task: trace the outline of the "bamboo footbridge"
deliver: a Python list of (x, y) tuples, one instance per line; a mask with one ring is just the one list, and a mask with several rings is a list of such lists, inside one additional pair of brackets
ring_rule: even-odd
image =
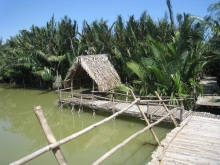
[[(184, 126), (188, 125), (183, 123), (190, 123), (188, 119), (189, 117), (191, 120), (192, 113), (181, 123), (180, 127), (173, 115), (180, 109), (180, 114), (184, 110), (182, 106), (173, 107), (169, 110), (164, 102), (170, 101), (168, 100), (164, 100), (155, 92), (159, 100), (153, 100), (161, 104), (166, 112), (163, 116), (152, 123), (150, 123), (143, 110), (142, 104), (147, 103), (147, 106), (149, 106), (149, 102), (153, 101), (143, 100), (141, 102), (140, 98), (136, 98), (136, 97), (131, 90), (131, 94), (134, 100), (134, 101), (130, 103), (117, 112), (116, 111), (110, 116), (88, 127), (61, 140), (57, 141), (44, 115), (42, 108), (38, 106), (34, 108), (34, 113), (38, 119), (44, 133), (49, 144), (46, 146), (10, 164), (10, 165), (14, 165), (23, 164), (47, 152), (52, 151), (57, 161), (61, 165), (66, 165), (68, 164), (60, 148), (60, 146), (72, 140), (73, 140), (90, 131), (105, 123), (114, 119), (128, 110), (133, 106), (136, 105), (146, 125), (143, 129), (137, 132), (110, 150), (92, 164), (94, 165), (98, 165), (118, 150), (135, 138), (149, 129), (159, 147), (158, 150), (166, 149), (161, 154), (154, 154), (157, 159), (153, 159), (151, 163), (159, 162), (160, 164), (163, 158), (171, 158), (168, 156), (166, 156), (166, 151), (169, 151), (169, 146), (177, 137), (176, 133), (171, 139), (173, 139), (166, 146), (165, 142), (167, 138), (161, 143), (154, 132), (153, 127), (168, 118), (172, 120), (176, 128), (172, 131), (176, 132), (183, 131), (183, 135), (180, 136), (187, 136), (190, 143), (195, 134), (196, 134), (195, 138), (198, 138), (198, 143), (189, 144), (189, 146), (193, 146), (196, 148), (200, 147), (201, 144), (197, 144), (199, 143), (205, 143), (204, 138), (208, 141), (211, 137), (210, 144), (216, 149), (216, 154), (219, 155), (220, 140), (219, 137), (220, 131), (219, 133), (220, 120), (216, 119), (211, 119), (202, 117), (194, 116), (192, 117), (192, 121), (196, 119), (201, 122), (196, 122), (189, 125), (189, 130), (186, 130), (184, 133)], [(211, 148), (207, 148), (207, 150), (203, 152), (203, 155), (209, 155), (206, 161), (211, 161), (217, 164), (219, 163), (219, 159), (215, 156), (216, 157), (211, 157), (209, 151), (213, 151), (214, 152)], [(192, 154), (191, 158), (196, 161), (196, 153)], [(181, 161), (176, 158), (168, 161), (170, 162), (174, 161)], [(187, 163), (193, 161), (182, 160), (182, 164), (183, 162)], [(202, 137), (203, 134), (211, 135), (208, 137)], [(82, 94), (78, 101), (82, 102)], [(172, 152), (178, 152), (178, 149), (170, 149), (175, 151)], [(211, 117), (219, 118), (219, 116), (215, 116), (209, 115)], [(96, 101), (92, 98), (92, 102)], [(195, 130), (195, 132), (191, 131), (190, 130)], [(113, 97), (113, 103), (115, 104)], [(194, 113), (197, 115), (200, 113)], [(59, 98), (61, 98), (60, 95), (59, 93)], [(72, 100), (70, 103), (73, 104)], [(182, 147), (187, 147), (186, 145)], [(201, 118), (205, 120), (201, 120)], [(168, 135), (172, 134), (172, 132)], [(210, 143), (206, 143), (208, 145)], [(207, 114), (204, 115), (207, 116)]]
[[(147, 165), (170, 164), (168, 165), (177, 164), (220, 164), (220, 117), (219, 115), (216, 115), (205, 112), (194, 112), (184, 120), (180, 125), (180, 127), (177, 127), (167, 134), (166, 138), (160, 143), (162, 144), (152, 155), (152, 161)], [(204, 96), (199, 96), (196, 102), (196, 106), (211, 107), (220, 107), (220, 102), (211, 100), (220, 100), (220, 95), (219, 97), (220, 92), (219, 88), (217, 84), (217, 79), (214, 77), (208, 77), (206, 75), (200, 83), (200, 84), (204, 85)]]
[[(119, 111), (130, 104), (132, 102), (127, 100), (131, 95), (113, 92), (108, 92), (112, 95), (111, 96), (110, 98), (106, 97), (102, 97), (97, 95), (91, 94), (72, 93), (68, 92), (60, 92), (59, 97), (60, 109), (64, 104), (68, 104), (72, 107), (72, 111), (76, 110), (75, 106), (79, 106), (79, 110), (78, 113), (80, 113), (80, 110), (84, 107), (90, 108), (93, 114), (96, 110), (106, 111), (107, 112), (114, 113)], [(180, 122), (185, 119), (192, 114), (195, 116), (199, 116), (211, 118), (215, 118), (220, 119), (220, 115), (215, 115), (211, 113), (205, 112), (195, 112), (191, 110), (185, 110), (183, 107), (183, 99), (172, 99), (155, 100), (155, 97), (149, 97), (152, 99), (148, 100), (140, 100), (140, 107), (142, 108), (145, 115), (151, 122), (156, 120), (162, 117), (167, 114), (166, 107), (170, 109), (175, 108), (173, 107), (178, 107), (174, 113), (173, 112), (173, 117), (179, 122)], [(142, 117), (142, 115), (139, 110), (138, 106), (136, 104), (132, 106), (122, 114), (125, 115), (137, 117)], [(114, 99), (114, 95), (123, 95), (125, 96), (125, 100), (120, 100)], [(70, 97), (66, 98), (61, 98), (62, 94), (65, 94), (63, 93), (68, 93)], [(170, 117), (166, 117), (165, 121), (170, 122)], [(160, 96), (156, 95), (159, 97), (161, 99)], [(143, 97), (146, 98), (150, 98), (148, 97)], [(164, 104), (167, 103), (169, 104)]]
[[(72, 106), (72, 112), (77, 104), (79, 108), (78, 114), (82, 112), (83, 106), (91, 108), (94, 116), (95, 110), (105, 110), (113, 113), (112, 115), (76, 133), (74, 133), (63, 139), (57, 141), (53, 134), (40, 106), (35, 107), (34, 111), (49, 144), (46, 146), (10, 164), (13, 165), (23, 164), (47, 152), (52, 151), (59, 165), (66, 165), (68, 164), (60, 148), (60, 146), (70, 141), (75, 139), (88, 132), (109, 121), (114, 119), (119, 115), (123, 114), (140, 117), (145, 121), (146, 125), (144, 128), (134, 134), (110, 150), (93, 163), (93, 165), (98, 165), (118, 150), (135, 138), (149, 129), (159, 148), (152, 154), (152, 161), (148, 163), (149, 165), (156, 164), (220, 164), (220, 120), (220, 116), (204, 112), (184, 111), (183, 99), (178, 99), (162, 98), (155, 92), (156, 97), (152, 99), (142, 100), (136, 97), (132, 91), (130, 95), (126, 94), (124, 94), (126, 100), (119, 100), (115, 99), (116, 92), (112, 92), (110, 98), (101, 96), (94, 95), (95, 91), (93, 89), (92, 94), (73, 93), (72, 88), (68, 98), (62, 98), (63, 91), (58, 89), (58, 100), (61, 108), (63, 104), (68, 104)], [(175, 126), (175, 127), (162, 142), (160, 142), (152, 127), (165, 120), (171, 120)], [(131, 95), (132, 99), (128, 99)]]
[(152, 161), (147, 165), (166, 164), (212, 164), (220, 164), (220, 120), (210, 118), (194, 116), (190, 116), (180, 124), (180, 127), (177, 127), (167, 134), (166, 138), (161, 143), (162, 145), (158, 147), (158, 148), (152, 155)]

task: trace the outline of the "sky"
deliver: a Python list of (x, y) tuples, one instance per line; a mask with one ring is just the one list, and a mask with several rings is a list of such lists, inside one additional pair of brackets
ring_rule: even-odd
[[(84, 20), (86, 20), (89, 24), (96, 20), (100, 20), (102, 18), (108, 21), (110, 26), (116, 20), (118, 15), (121, 15), (125, 23), (130, 16), (134, 15), (135, 19), (139, 19), (141, 15), (146, 10), (150, 16), (156, 21), (164, 16), (165, 11), (169, 12), (165, 0), (0, 0), (0, 37), (4, 41), (20, 33), (18, 31), (24, 29), (29, 30), (32, 25), (41, 27), (46, 25), (46, 22), (50, 20), (53, 14), (56, 22), (61, 20), (66, 14), (72, 21), (76, 20), (80, 31)], [(183, 14), (184, 13), (189, 13), (196, 16), (203, 17), (208, 14), (207, 10), (208, 6), (214, 3), (218, 2), (218, 0), (171, 0), (172, 7), (174, 16), (176, 18), (177, 13)]]

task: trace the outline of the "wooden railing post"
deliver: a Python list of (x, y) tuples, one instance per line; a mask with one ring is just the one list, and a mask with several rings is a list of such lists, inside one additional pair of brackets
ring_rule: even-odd
[(183, 100), (180, 100), (180, 104), (181, 108), (180, 113), (180, 124), (183, 120), (183, 116), (184, 110)]
[(73, 75), (71, 78), (71, 97), (73, 97)]
[(128, 100), (128, 93), (127, 91), (126, 98), (126, 103)]
[(114, 89), (111, 95), (111, 102), (114, 96)]
[(57, 85), (58, 97), (59, 107), (60, 109), (62, 107), (61, 98), (62, 100), (61, 96), (62, 98), (61, 94), (61, 90), (59, 88), (59, 78), (58, 71), (56, 71), (57, 81)]
[[(40, 124), (46, 137), (49, 144), (51, 144), (57, 142), (49, 125), (41, 107), (42, 106), (38, 106), (34, 108), (34, 112), (36, 116), (37, 117)], [(59, 146), (53, 149), (52, 150), (57, 160), (60, 165), (67, 165), (67, 163), (65, 158)]]
[[(140, 111), (143, 117), (144, 118), (147, 125), (151, 125), (150, 124), (144, 113), (141, 108), (139, 104), (139, 100), (137, 103), (138, 108)], [(160, 147), (161, 145), (161, 144), (154, 131), (153, 132), (153, 128), (150, 128), (150, 130), (154, 138), (158, 144)], [(135, 99), (133, 100), (136, 100), (136, 96), (134, 94), (132, 90), (130, 90), (131, 93), (133, 98)]]
[[(170, 114), (170, 118), (171, 118), (175, 126), (177, 127), (178, 125), (177, 121), (175, 119), (172, 114)], [(162, 104), (167, 113), (171, 112), (170, 111), (167, 107), (165, 103), (163, 101)], [(163, 100), (161, 98), (155, 90), (155, 93), (159, 100)]]
[(150, 115), (149, 117), (150, 113), (150, 109), (149, 102), (147, 102), (147, 116), (149, 119)]

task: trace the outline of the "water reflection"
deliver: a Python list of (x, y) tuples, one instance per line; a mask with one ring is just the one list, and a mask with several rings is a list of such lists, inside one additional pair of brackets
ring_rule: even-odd
[[(46, 139), (35, 115), (33, 111), (34, 106), (41, 105), (50, 126), (57, 140), (64, 138), (108, 117), (111, 114), (104, 113), (100, 111), (96, 111), (96, 115), (94, 118), (92, 110), (84, 108), (84, 112), (79, 115), (77, 111), (77, 106), (75, 111), (71, 114), (71, 108), (67, 107), (63, 109), (59, 109), (56, 102), (57, 94), (53, 91), (46, 91), (32, 90), (20, 88), (12, 88), (6, 84), (1, 84), (0, 93), (0, 139), (1, 145), (0, 164), (8, 164), (29, 154), (47, 145)], [(61, 148), (69, 164), (90, 164), (112, 148), (120, 143), (131, 135), (143, 128), (145, 125), (144, 121), (137, 119), (122, 116), (113, 121), (110, 121), (79, 137), (63, 145)], [(133, 140), (106, 160), (103, 164), (145, 164), (150, 160), (150, 156), (156, 147), (150, 144), (157, 144), (149, 131), (148, 131)], [(52, 154), (47, 154), (47, 156), (41, 156), (27, 164), (50, 164), (55, 161)], [(155, 127), (154, 130), (160, 139), (164, 138), (166, 134), (173, 126), (165, 124), (160, 124), (159, 127)]]

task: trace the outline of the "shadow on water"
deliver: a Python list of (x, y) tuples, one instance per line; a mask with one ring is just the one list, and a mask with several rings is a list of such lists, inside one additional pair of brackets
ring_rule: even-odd
[(220, 107), (218, 106), (205, 106), (201, 105), (196, 107), (195, 106), (194, 111), (201, 112), (208, 112), (216, 115), (220, 115)]

